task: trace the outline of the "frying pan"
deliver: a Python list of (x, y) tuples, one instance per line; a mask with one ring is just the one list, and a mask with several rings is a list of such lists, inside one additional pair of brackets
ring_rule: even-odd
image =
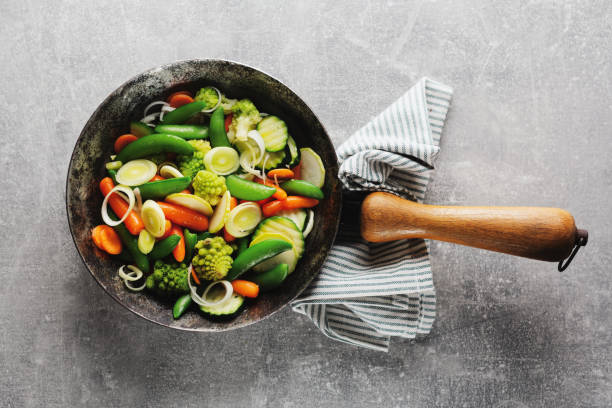
[[(120, 86), (103, 101), (85, 125), (74, 147), (68, 170), (66, 188), (66, 203), (69, 227), (79, 254), (92, 276), (111, 297), (132, 312), (152, 322), (176, 329), (209, 332), (229, 330), (249, 325), (273, 314), (298, 296), (318, 273), (333, 243), (339, 224), (342, 205), (342, 191), (337, 177), (338, 165), (333, 145), (321, 122), (303, 100), (278, 80), (252, 67), (225, 60), (186, 60), (159, 67), (140, 74)], [(242, 314), (228, 322), (213, 322), (192, 311), (177, 320), (172, 319), (171, 303), (152, 296), (128, 292), (116, 274), (120, 263), (96, 248), (91, 241), (91, 229), (101, 223), (100, 208), (103, 197), (98, 190), (98, 181), (105, 176), (104, 162), (112, 153), (114, 138), (125, 132), (129, 121), (140, 119), (145, 106), (155, 100), (165, 99), (172, 92), (185, 89), (195, 91), (206, 85), (214, 85), (231, 97), (249, 97), (261, 111), (281, 116), (286, 122), (299, 147), (310, 147), (320, 154), (326, 170), (324, 192), (326, 197), (317, 208), (314, 228), (306, 241), (306, 250), (296, 269), (280, 288), (256, 299)], [(571, 215), (559, 209), (532, 209), (483, 207), (473, 208), (424, 206), (384, 193), (375, 193), (365, 198), (360, 216), (354, 216), (354, 225), (361, 221), (362, 236), (375, 242), (414, 237), (437, 239), (548, 261), (560, 261), (569, 255), (576, 242), (586, 242), (586, 233), (576, 229)]]

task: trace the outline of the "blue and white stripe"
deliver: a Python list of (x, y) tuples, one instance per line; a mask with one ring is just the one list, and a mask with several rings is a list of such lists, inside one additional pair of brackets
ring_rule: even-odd
[[(421, 239), (405, 240), (388, 243), (372, 244), (340, 232), (318, 276), (304, 293), (292, 304), (293, 310), (306, 315), (328, 336), (339, 341), (387, 352), (391, 335), (412, 339), (418, 334), (429, 334), (435, 318), (436, 300), (427, 243)], [(371, 191), (388, 191), (416, 201), (422, 201), (439, 148), (439, 142), (452, 95), (452, 88), (424, 77), (399, 99), (342, 144), (337, 151), (340, 163), (339, 178), (347, 190)]]

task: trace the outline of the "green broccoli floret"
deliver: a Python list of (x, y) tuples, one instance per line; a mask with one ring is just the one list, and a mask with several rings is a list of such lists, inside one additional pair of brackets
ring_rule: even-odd
[(231, 256), (233, 250), (231, 246), (226, 243), (222, 237), (216, 237), (205, 239), (197, 242), (195, 248), (195, 255), (192, 261), (193, 268), (199, 278), (210, 281), (214, 281), (222, 279), (227, 275), (232, 265), (233, 260)]
[(199, 170), (197, 173), (192, 183), (194, 194), (209, 202), (210, 205), (214, 206), (218, 204), (221, 198), (227, 189), (225, 182), (225, 178), (209, 171), (205, 170)]
[(196, 150), (192, 155), (181, 155), (177, 156), (177, 162), (179, 170), (184, 176), (187, 176), (193, 179), (197, 172), (205, 169), (204, 161), (203, 160), (206, 153), (211, 150), (210, 142), (198, 139), (196, 140), (188, 140), (188, 143), (192, 145)]
[(189, 293), (189, 288), (187, 280), (188, 271), (188, 267), (183, 263), (180, 264), (176, 263), (167, 264), (160, 260), (157, 260), (154, 265), (154, 272), (146, 278), (146, 288), (160, 295), (167, 296), (177, 296), (185, 293)]
[(216, 90), (212, 87), (206, 86), (208, 87), (201, 88), (197, 93), (194, 99), (196, 101), (201, 101), (206, 103), (206, 109), (212, 108), (217, 105), (219, 96)]
[(187, 176), (193, 179), (195, 174), (199, 171), (205, 169), (204, 160), (204, 155), (201, 151), (197, 151), (190, 155), (181, 155), (177, 156), (177, 162), (179, 170), (184, 176)]
[[(197, 93), (194, 99), (196, 101), (201, 101), (206, 103), (206, 109), (210, 109), (216, 106), (218, 102), (219, 95), (216, 90), (212, 87), (208, 86), (200, 89)], [(227, 98), (225, 95), (221, 94), (221, 106), (224, 110), (225, 115), (226, 114), (230, 113), (233, 106), (238, 100)]]
[(247, 140), (247, 134), (249, 130), (255, 129), (255, 127), (262, 119), (259, 112), (253, 103), (248, 99), (242, 99), (235, 103), (232, 108), (233, 115), (228, 134), (230, 140), (234, 139), (240, 141)]

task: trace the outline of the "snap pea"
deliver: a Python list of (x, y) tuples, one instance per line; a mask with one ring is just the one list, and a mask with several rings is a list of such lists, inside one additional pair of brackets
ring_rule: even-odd
[(187, 121), (190, 117), (206, 108), (206, 103), (201, 101), (196, 101), (182, 106), (164, 115), (164, 119), (162, 120), (161, 124), (165, 125), (168, 124), (179, 124)]
[(247, 236), (248, 237), (243, 237), (238, 239), (237, 242), (238, 249), (237, 250), (237, 255), (239, 255), (247, 249), (248, 249), (249, 241), (249, 237)]
[(153, 249), (149, 254), (150, 259), (154, 261), (161, 259), (169, 255), (172, 251), (178, 244), (181, 238), (178, 234), (174, 234), (161, 241), (156, 243)]
[(152, 134), (153, 132), (152, 128), (142, 122), (134, 121), (130, 123), (130, 132), (134, 135), (139, 138)]
[(128, 250), (123, 250), (120, 254), (116, 255), (115, 258), (124, 263), (128, 264), (132, 264), (133, 262), (132, 256)]
[(319, 200), (324, 199), (324, 194), (320, 188), (313, 184), (309, 182), (302, 180), (290, 180), (280, 184), (280, 187), (288, 193), (306, 197), (314, 198)]
[(154, 129), (158, 133), (169, 134), (178, 136), (184, 139), (208, 139), (208, 126), (188, 125), (164, 124), (160, 124)]
[(150, 199), (162, 199), (168, 195), (179, 192), (187, 188), (191, 182), (191, 177), (183, 177), (173, 178), (149, 182), (138, 186), (143, 201)]
[(191, 155), (195, 150), (189, 143), (180, 137), (166, 134), (152, 134), (143, 137), (129, 144), (120, 151), (115, 160), (126, 164), (129, 160), (137, 159), (164, 152), (171, 152), (184, 155)]
[(197, 235), (197, 241), (201, 241), (206, 239), (207, 238), (214, 237), (215, 235), (207, 231), (203, 232), (199, 232)]
[(267, 239), (250, 247), (240, 254), (234, 261), (231, 268), (226, 277), (227, 280), (232, 281), (256, 265), (280, 253), (288, 250), (292, 248), (292, 244), (283, 240), (271, 239)]
[(107, 168), (107, 172), (109, 176), (113, 181), (114, 184), (117, 185), (116, 176), (117, 172), (116, 170), (108, 169)]
[(254, 201), (263, 200), (272, 196), (276, 191), (275, 187), (272, 187), (246, 180), (234, 175), (231, 175), (226, 177), (226, 186), (232, 196), (240, 199)]
[(184, 230), (185, 246), (185, 250), (186, 250), (185, 254), (184, 263), (189, 264), (191, 261), (194, 251), (193, 251), (198, 240), (197, 234), (191, 232), (186, 227)]
[(181, 317), (189, 307), (192, 303), (192, 299), (190, 294), (186, 294), (178, 298), (173, 307), (173, 315), (174, 319), (177, 319)]
[[(149, 271), (149, 261), (146, 255), (145, 255), (138, 249), (137, 238), (129, 233), (125, 225), (122, 223), (113, 227), (113, 228), (117, 233), (130, 254), (135, 265), (145, 274)], [(119, 219), (109, 207), (108, 211), (109, 217), (114, 221), (118, 221)]]
[(215, 110), (211, 116), (210, 123), (209, 134), (210, 140), (212, 147), (231, 147), (231, 144), (228, 139), (225, 129), (225, 119), (222, 106)]
[(258, 274), (254, 274), (251, 276), (249, 276), (249, 280), (257, 284), (261, 291), (268, 291), (276, 288), (282, 284), (288, 274), (288, 265), (283, 263), (278, 265), (271, 269), (265, 272)]

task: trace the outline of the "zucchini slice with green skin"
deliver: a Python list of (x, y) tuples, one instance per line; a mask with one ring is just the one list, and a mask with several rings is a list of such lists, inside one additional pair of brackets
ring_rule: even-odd
[(300, 168), (301, 180), (309, 182), (317, 187), (322, 188), (325, 181), (325, 168), (319, 155), (310, 148), (303, 148), (299, 150), (301, 154)]
[[(266, 172), (273, 169), (280, 167), (285, 163), (286, 154), (284, 150), (276, 152), (265, 152), (262, 159), (260, 163), (258, 163), (255, 167), (260, 170), (265, 170)], [(265, 168), (263, 167), (265, 162)]]
[(154, 133), (153, 129), (144, 123), (138, 121), (134, 121), (130, 123), (130, 133), (134, 135), (139, 138), (149, 135)]
[(257, 126), (257, 130), (263, 138), (266, 150), (269, 152), (277, 152), (283, 150), (287, 144), (288, 136), (288, 131), (285, 122), (276, 116), (270, 115), (260, 121)]
[(268, 236), (279, 235), (293, 244), (293, 254), (289, 251), (284, 252), (269, 260), (254, 266), (254, 270), (260, 272), (270, 269), (281, 263), (287, 263), (289, 267), (288, 274), (295, 270), (297, 263), (303, 254), (305, 246), (304, 239), (301, 228), (299, 228), (294, 221), (286, 217), (280, 216), (274, 216), (263, 220), (258, 226), (253, 235), (252, 243), (261, 242)]
[(282, 210), (275, 215), (279, 216), (286, 217), (292, 220), (296, 225), (299, 229), (303, 231), (305, 226), (308, 214), (306, 210), (302, 209), (292, 209), (290, 210)]
[(293, 167), (298, 165), (300, 161), (300, 151), (294, 139), (289, 135), (285, 149), (287, 165), (290, 167)]
[(200, 310), (206, 315), (213, 318), (226, 318), (234, 316), (239, 313), (241, 309), (245, 302), (244, 298), (238, 294), (234, 293), (228, 300), (222, 303), (211, 306), (200, 306)]

